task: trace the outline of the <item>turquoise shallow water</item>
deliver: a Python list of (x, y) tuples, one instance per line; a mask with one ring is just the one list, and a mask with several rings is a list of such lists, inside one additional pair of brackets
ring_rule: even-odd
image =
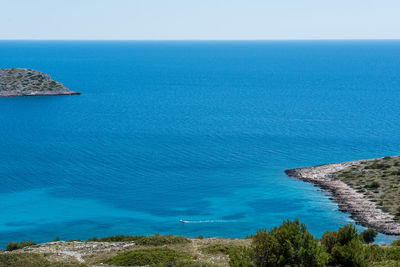
[[(119, 234), (141, 234), (168, 233), (192, 236), (244, 237), (263, 227), (269, 228), (287, 219), (300, 218), (316, 236), (352, 221), (347, 214), (340, 213), (328, 196), (313, 186), (288, 177), (282, 172), (288, 168), (400, 154), (400, 108), (400, 41), (210, 42), (11, 42), (0, 42), (0, 67), (26, 67), (46, 72), (72, 90), (82, 92), (81, 96), (0, 98), (0, 246), (11, 240), (32, 239), (39, 242), (51, 240), (58, 236), (64, 239), (86, 238)], [(389, 242), (394, 238), (380, 235), (378, 242)], [(179, 219), (189, 220), (188, 224), (179, 223)]]

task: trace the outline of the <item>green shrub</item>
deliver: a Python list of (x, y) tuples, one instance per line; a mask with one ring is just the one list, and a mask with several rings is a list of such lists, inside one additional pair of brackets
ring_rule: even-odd
[(364, 230), (360, 235), (361, 240), (365, 241), (364, 242), (364, 243), (369, 244), (373, 242), (374, 242), (376, 235), (377, 237), (378, 232), (376, 230), (372, 229), (366, 229), (368, 230)]
[(24, 248), (25, 247), (30, 246), (38, 244), (30, 240), (27, 241), (21, 241), (20, 243), (16, 242), (9, 241), (9, 242), (6, 246), (6, 251), (11, 251)]
[(300, 224), (297, 219), (292, 222), (288, 220), (283, 222), (281, 226), (272, 228), (269, 232), (264, 229), (259, 230), (253, 238), (253, 244), (252, 242), (254, 263), (258, 266), (324, 266), (328, 259), (328, 255), (325, 251), (325, 249), (307, 230), (305, 224)]
[(329, 264), (335, 266), (344, 266), (348, 267), (357, 266), (366, 266), (367, 262), (367, 254), (360, 238), (354, 225), (349, 224), (339, 228), (336, 234), (331, 233), (327, 234), (323, 237), (321, 241), (327, 248), (330, 253)]
[(137, 236), (125, 235), (127, 236), (122, 235), (112, 236), (100, 238), (94, 238), (88, 239), (88, 241), (109, 242), (134, 242), (138, 245), (157, 246), (165, 245), (170, 244), (179, 244), (190, 243), (191, 241), (190, 240), (186, 238), (181, 236), (165, 235), (156, 234), (152, 236)]
[(331, 253), (333, 248), (338, 242), (338, 234), (337, 232), (333, 232), (327, 231), (322, 235), (321, 239), (321, 243), (327, 248), (327, 252), (330, 253)]
[(380, 184), (377, 182), (375, 181), (365, 186), (368, 188), (371, 189), (376, 189), (380, 187)]
[(354, 225), (350, 224), (348, 224), (341, 227), (339, 228), (337, 234), (338, 243), (341, 245), (345, 245), (352, 241), (353, 240), (359, 240), (359, 237), (356, 229)]
[(399, 246), (400, 248), (400, 239), (398, 239), (394, 241), (391, 243), (391, 246)]
[(15, 242), (9, 241), (9, 243), (7, 243), (6, 247), (6, 251), (10, 251), (17, 250), (18, 248), (18, 242)]
[(179, 261), (188, 260), (189, 256), (185, 253), (166, 248), (156, 248), (152, 249), (142, 249), (126, 252), (111, 258), (107, 259), (104, 263), (112, 265), (123, 266), (141, 266), (155, 264), (173, 264)]
[(256, 265), (252, 262), (252, 258), (253, 252), (248, 248), (242, 247), (240, 248), (233, 248), (229, 250), (229, 265), (232, 267), (253, 267)]
[(367, 251), (369, 259), (372, 262), (379, 262), (384, 260), (385, 258), (384, 252), (382, 248), (378, 245), (374, 244), (372, 245), (367, 247)]
[(356, 239), (354, 239), (349, 242), (343, 245), (336, 245), (332, 250), (331, 257), (332, 255), (332, 261), (333, 265), (343, 266), (350, 267), (358, 267), (367, 266), (367, 254), (365, 253), (365, 249), (361, 241)]

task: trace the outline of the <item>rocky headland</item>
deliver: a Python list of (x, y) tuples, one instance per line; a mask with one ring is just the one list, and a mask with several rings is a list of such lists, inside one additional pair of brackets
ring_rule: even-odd
[(66, 95), (79, 95), (80, 93), (71, 91), (64, 86), (60, 83), (51, 79), (49, 75), (35, 70), (30, 69), (18, 68), (11, 68), (7, 69), (0, 69), (0, 97), (23, 96), (43, 96)]
[(313, 184), (318, 187), (331, 194), (333, 200), (338, 203), (339, 210), (343, 212), (350, 213), (355, 222), (364, 226), (373, 228), (379, 232), (390, 235), (400, 235), (400, 225), (399, 221), (400, 209), (400, 157), (386, 157), (381, 158), (322, 165), (303, 168), (290, 169), (285, 171), (287, 175)]

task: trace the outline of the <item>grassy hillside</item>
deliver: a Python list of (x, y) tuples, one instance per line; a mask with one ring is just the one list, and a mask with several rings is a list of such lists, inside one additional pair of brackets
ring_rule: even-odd
[(11, 248), (16, 250), (0, 252), (0, 267), (17, 266), (62, 266), (66, 267), (101, 266), (210, 266), (400, 266), (400, 240), (395, 241), (391, 246), (384, 246), (364, 244), (367, 235), (358, 235), (354, 226), (349, 225), (339, 228), (337, 232), (326, 232), (321, 239), (316, 239), (309, 233), (304, 225), (296, 221), (284, 221), (282, 225), (269, 230), (261, 229), (253, 236), (246, 239), (196, 238), (191, 239), (169, 235), (156, 235), (148, 237), (126, 236), (117, 236), (101, 238), (94, 238), (89, 241), (52, 242), (20, 248), (21, 246)]

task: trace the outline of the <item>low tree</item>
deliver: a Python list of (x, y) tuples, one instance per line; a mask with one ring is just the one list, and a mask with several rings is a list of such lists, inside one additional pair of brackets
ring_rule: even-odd
[(354, 225), (350, 224), (348, 224), (341, 227), (339, 228), (337, 234), (337, 239), (339, 244), (341, 245), (345, 245), (352, 241), (353, 240), (359, 240), (359, 236), (356, 229)]
[(364, 242), (364, 243), (369, 244), (373, 242), (374, 242), (376, 235), (377, 237), (378, 232), (375, 230), (370, 228), (368, 229), (363, 231), (360, 235), (361, 240), (365, 241)]
[(365, 249), (361, 241), (357, 239), (354, 239), (349, 242), (343, 245), (336, 245), (333, 249), (331, 254), (332, 256), (333, 262), (332, 262), (334, 266), (353, 267), (362, 267), (367, 266), (367, 257)]
[(254, 263), (258, 266), (325, 266), (328, 259), (328, 255), (325, 251), (325, 249), (312, 234), (308, 232), (304, 224), (300, 224), (299, 220), (291, 221), (287, 220), (283, 222), (281, 226), (272, 228), (270, 231), (263, 229), (259, 230), (253, 238), (253, 243), (252, 243)]
[(327, 248), (327, 252), (330, 253), (331, 253), (333, 248), (338, 242), (338, 234), (337, 232), (333, 232), (327, 231), (322, 235), (321, 239), (321, 243)]
[(357, 267), (362, 267), (367, 265), (367, 255), (366, 250), (360, 238), (354, 225), (349, 224), (339, 228), (335, 235), (334, 232), (323, 234), (326, 235), (322, 237), (321, 241), (327, 248), (330, 253), (329, 264), (334, 266)]

